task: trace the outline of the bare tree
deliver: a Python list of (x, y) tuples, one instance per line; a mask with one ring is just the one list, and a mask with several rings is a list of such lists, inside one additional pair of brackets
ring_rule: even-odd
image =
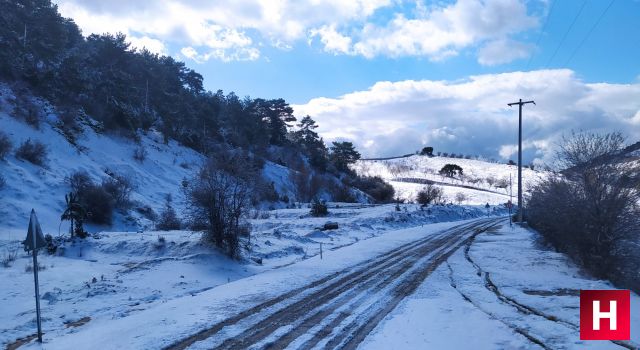
[(431, 204), (439, 204), (443, 202), (444, 198), (444, 194), (442, 188), (437, 186), (433, 184), (427, 184), (417, 195), (416, 199), (418, 203), (424, 206)]
[(533, 190), (528, 207), (529, 223), (538, 230), (553, 244), (560, 250), (566, 252), (581, 264), (589, 269), (597, 276), (603, 278), (610, 278), (626, 283), (630, 281), (635, 284), (635, 288), (640, 288), (637, 278), (627, 278), (623, 267), (627, 262), (625, 247), (640, 239), (640, 184), (635, 176), (640, 171), (640, 167), (632, 162), (618, 162), (615, 156), (623, 149), (624, 140), (619, 132), (601, 135), (589, 133), (574, 134), (570, 138), (566, 137), (557, 154), (559, 162), (567, 168), (539, 183)]
[(187, 209), (187, 216), (190, 226), (193, 230), (204, 231), (203, 238), (207, 241), (213, 243), (220, 248), (226, 249), (229, 256), (238, 258), (240, 251), (240, 237), (249, 234), (249, 225), (246, 220), (249, 213), (252, 189), (252, 173), (242, 155), (234, 155), (225, 159), (210, 160), (186, 187)]
[[(582, 168), (591, 165), (599, 160), (606, 162), (610, 157), (620, 152), (623, 148), (625, 141), (624, 136), (619, 132), (614, 132), (605, 134), (601, 134), (581, 132), (580, 133), (572, 132), (571, 137), (564, 136), (556, 156), (559, 164), (563, 168), (567, 169), (576, 168)], [(582, 169), (576, 169), (578, 172)]]
[[(509, 180), (505, 178), (501, 178), (501, 179), (496, 180), (494, 186), (495, 184), (495, 188), (501, 189), (505, 189), (506, 190), (509, 186), (510, 185)], [(508, 194), (508, 191), (507, 192)]]
[(496, 182), (497, 181), (495, 177), (491, 176), (487, 176), (489, 177), (485, 178), (485, 182), (490, 186), (488, 187), (493, 187)]
[(463, 204), (461, 203), (467, 200), (467, 196), (463, 193), (461, 192), (457, 192), (455, 196), (455, 199), (458, 204), (459, 205)]

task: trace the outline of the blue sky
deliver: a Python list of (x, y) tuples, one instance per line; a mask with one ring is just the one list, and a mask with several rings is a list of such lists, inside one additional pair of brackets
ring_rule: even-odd
[(477, 153), (496, 159), (513, 159), (513, 112), (504, 105), (518, 98), (537, 99), (538, 106), (531, 108), (525, 153), (527, 161), (548, 161), (554, 145), (562, 134), (577, 129), (604, 131), (623, 129), (632, 142), (640, 139), (640, 36), (640, 0), (534, 0), (467, 0), (445, 1), (362, 0), (290, 1), (252, 0), (217, 1), (187, 0), (126, 1), (57, 0), (61, 13), (76, 20), (85, 34), (120, 31), (128, 35), (133, 45), (176, 57), (203, 75), (209, 90), (235, 91), (238, 95), (270, 98), (283, 97), (293, 105), (299, 115), (309, 114), (319, 121), (321, 134), (328, 140), (347, 139), (355, 142), (365, 155), (387, 155), (410, 152), (426, 144), (450, 152)]
[[(423, 56), (386, 57), (366, 58), (362, 56), (338, 55), (327, 52), (316, 41), (310, 46), (305, 42), (296, 43), (291, 51), (285, 51), (271, 47), (261, 49), (261, 58), (254, 61), (223, 62), (214, 60), (199, 64), (187, 59), (189, 66), (205, 75), (207, 88), (232, 90), (244, 95), (275, 97), (283, 97), (293, 103), (302, 103), (317, 96), (336, 97), (349, 92), (368, 88), (376, 82), (385, 80), (394, 81), (409, 79), (456, 80), (472, 75), (549, 68), (570, 68), (586, 81), (593, 82), (631, 83), (637, 81), (640, 72), (640, 1), (620, 0), (614, 2), (598, 25), (585, 40), (586, 35), (609, 4), (608, 0), (588, 1), (570, 32), (569, 26), (582, 7), (582, 1), (576, 0), (563, 1), (557, 0), (543, 32), (542, 27), (547, 20), (548, 6), (543, 3), (529, 3), (528, 10), (539, 18), (540, 25), (516, 35), (521, 42), (531, 45), (531, 52), (526, 56), (508, 63), (482, 66), (477, 60), (478, 46), (471, 46), (460, 51), (458, 56), (435, 62)], [(392, 9), (381, 9), (384, 16)], [(560, 47), (560, 41), (566, 32), (564, 43)]]

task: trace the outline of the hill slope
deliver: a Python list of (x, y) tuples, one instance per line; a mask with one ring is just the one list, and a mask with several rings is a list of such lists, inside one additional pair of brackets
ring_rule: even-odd
[[(510, 191), (509, 185), (510, 175), (512, 179), (512, 194), (517, 197), (517, 166), (497, 163), (492, 163), (480, 160), (414, 155), (413, 156), (383, 160), (362, 160), (355, 164), (354, 169), (361, 176), (378, 176), (390, 182), (394, 187), (398, 196), (402, 199), (414, 202), (416, 194), (424, 187), (425, 182), (431, 182), (441, 187), (449, 203), (455, 201), (456, 194), (460, 193), (464, 194), (466, 198), (464, 202), (468, 204), (483, 204), (488, 203), (492, 205), (508, 202)], [(523, 168), (523, 189), (526, 194), (542, 177), (547, 176), (545, 172)], [(447, 164), (455, 164), (463, 168), (463, 175), (452, 178), (440, 175), (439, 170)]]
[[(126, 212), (116, 212), (111, 229), (121, 231), (148, 229), (154, 225), (145, 213), (151, 209), (157, 214), (164, 206), (167, 195), (171, 195), (174, 206), (180, 214), (184, 205), (182, 189), (183, 180), (192, 178), (205, 159), (203, 155), (171, 139), (165, 144), (161, 134), (153, 131), (141, 135), (138, 142), (131, 139), (97, 132), (93, 120), (89, 118), (79, 123), (81, 130), (74, 146), (59, 127), (59, 117), (44, 100), (35, 100), (41, 119), (37, 128), (14, 116), (13, 108), (14, 92), (6, 85), (0, 84), (0, 124), (13, 145), (13, 149), (4, 161), (0, 161), (0, 173), (7, 183), (0, 190), (0, 230), (6, 232), (19, 231), (21, 236), (28, 222), (30, 209), (35, 208), (44, 230), (48, 233), (66, 232), (68, 221), (60, 225), (60, 217), (65, 205), (65, 196), (70, 190), (67, 179), (73, 172), (84, 171), (97, 183), (116, 174), (122, 175), (131, 181), (134, 186), (131, 196), (133, 206)], [(292, 178), (293, 170), (266, 160), (261, 174), (266, 184), (272, 184), (278, 195), (288, 197), (293, 201), (296, 197), (296, 189)], [(14, 150), (27, 139), (41, 142), (46, 145), (48, 152), (46, 164), (42, 168), (14, 156)], [(134, 152), (143, 148), (146, 155), (144, 161), (134, 160)], [(367, 195), (352, 189), (358, 199), (367, 202)], [(88, 225), (88, 231), (95, 231), (107, 228)]]

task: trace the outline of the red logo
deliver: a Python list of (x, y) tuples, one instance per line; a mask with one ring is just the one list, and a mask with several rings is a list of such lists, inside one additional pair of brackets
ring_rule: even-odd
[(630, 290), (580, 290), (580, 340), (630, 340)]

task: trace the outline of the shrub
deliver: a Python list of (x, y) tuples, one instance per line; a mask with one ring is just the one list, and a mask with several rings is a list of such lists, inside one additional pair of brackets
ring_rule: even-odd
[(280, 197), (275, 187), (275, 182), (266, 183), (263, 179), (258, 179), (258, 184), (256, 185), (257, 189), (256, 193), (257, 197), (256, 199), (269, 202), (274, 202), (279, 201)]
[(146, 205), (145, 206), (137, 207), (135, 210), (145, 218), (153, 222), (155, 222), (158, 218), (158, 216), (154, 210), (150, 206)]
[(80, 171), (76, 171), (66, 178), (66, 182), (70, 187), (72, 191), (77, 194), (81, 194), (86, 188), (93, 185), (93, 181), (87, 172), (82, 170)]
[(455, 199), (459, 206), (460, 205), (466, 200), (467, 200), (467, 196), (463, 193), (462, 192), (458, 192), (457, 194), (456, 192)]
[(332, 191), (333, 198), (336, 202), (351, 203), (356, 203), (357, 201), (356, 197), (353, 194), (348, 186), (344, 185), (338, 185), (334, 187), (333, 187), (331, 193)]
[(86, 171), (76, 171), (66, 178), (66, 182), (77, 197), (77, 205), (82, 208), (86, 214), (86, 220), (92, 223), (102, 225), (110, 225), (112, 221), (114, 208), (126, 208), (130, 203), (130, 194), (133, 188), (129, 179), (119, 174), (111, 174), (111, 176), (103, 180), (101, 184), (95, 184)]
[(133, 155), (134, 160), (139, 161), (137, 162), (143, 163), (146, 159), (148, 155), (148, 153), (144, 147), (143, 146), (139, 146), (141, 147), (138, 147), (134, 150)]
[(377, 177), (360, 177), (356, 179), (352, 185), (357, 188), (368, 194), (378, 203), (390, 203), (393, 199), (395, 192), (394, 188), (380, 177), (376, 176)]
[(162, 231), (179, 230), (182, 226), (181, 222), (172, 206), (170, 197), (167, 197), (166, 204), (165, 202), (165, 207), (160, 214), (159, 219), (156, 225), (156, 229)]
[(111, 195), (101, 186), (97, 185), (91, 185), (84, 190), (80, 195), (80, 200), (87, 212), (88, 221), (97, 224), (106, 225), (110, 225), (112, 221), (114, 207), (115, 205), (115, 201)]
[(0, 260), (0, 264), (4, 267), (7, 268), (11, 267), (11, 264), (16, 260), (17, 256), (17, 250), (5, 250), (3, 254), (3, 256)]
[(444, 200), (442, 188), (432, 184), (427, 184), (422, 190), (418, 192), (416, 200), (420, 204), (424, 206), (431, 204), (439, 204)]
[(248, 235), (249, 231), (248, 217), (255, 176), (246, 169), (252, 168), (247, 165), (246, 157), (238, 156), (232, 156), (228, 158), (210, 160), (188, 184), (185, 190), (187, 205), (186, 211), (191, 229), (205, 232), (202, 239), (225, 249), (230, 257), (238, 257), (240, 253), (240, 237)]
[(158, 235), (158, 238), (156, 243), (154, 244), (154, 248), (159, 250), (164, 248), (165, 246), (166, 248), (166, 239), (164, 236)]
[(310, 214), (315, 217), (323, 217), (328, 215), (328, 208), (326, 204), (326, 202), (322, 201), (316, 197), (313, 201), (312, 200)]
[(10, 139), (9, 138), (6, 134), (1, 131), (0, 132), (0, 160), (4, 160), (9, 153), (10, 153), (13, 146)]
[(30, 139), (28, 139), (18, 147), (16, 151), (16, 157), (27, 161), (33, 164), (40, 166), (44, 166), (46, 162), (48, 152), (46, 146), (42, 143), (38, 141), (33, 141)]
[(57, 242), (54, 239), (50, 234), (46, 234), (48, 235), (45, 235), (46, 246), (46, 250), (48, 254), (53, 255), (57, 252), (58, 246)]
[(539, 183), (532, 192), (527, 209), (529, 224), (540, 232), (549, 242), (600, 278), (608, 278), (632, 288), (640, 289), (637, 277), (631, 277), (637, 270), (637, 266), (628, 265), (635, 259), (624, 250), (640, 238), (640, 185), (636, 176), (640, 171), (635, 163), (618, 162), (616, 156), (623, 146), (623, 139), (617, 132), (608, 135), (586, 134), (575, 134), (569, 139), (565, 139), (558, 154), (558, 159), (566, 168), (562, 173), (551, 176)]
[(130, 204), (130, 195), (134, 188), (133, 184), (129, 178), (121, 174), (114, 173), (109, 177), (103, 180), (102, 187), (106, 192), (110, 194), (114, 201), (115, 206), (122, 209), (127, 208)]

